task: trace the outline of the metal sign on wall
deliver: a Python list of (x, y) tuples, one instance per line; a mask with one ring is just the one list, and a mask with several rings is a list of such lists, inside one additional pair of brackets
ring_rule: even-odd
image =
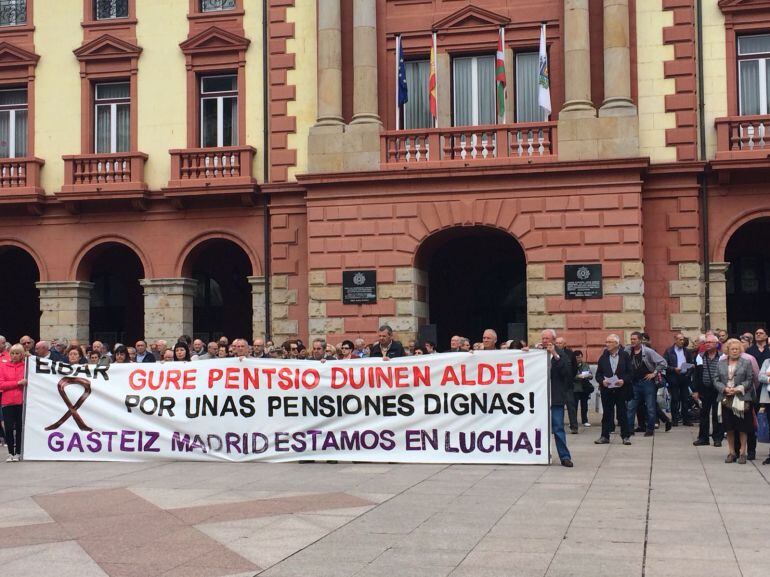
[(602, 264), (581, 264), (573, 265), (565, 265), (565, 299), (577, 299), (602, 298), (603, 294), (602, 275)]
[(355, 270), (351, 271), (343, 271), (343, 304), (372, 304), (377, 302), (376, 270)]

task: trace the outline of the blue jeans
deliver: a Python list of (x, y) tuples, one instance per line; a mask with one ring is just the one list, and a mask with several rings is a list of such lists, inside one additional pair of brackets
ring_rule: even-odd
[(634, 423), (637, 406), (642, 399), (646, 406), (646, 428), (647, 432), (653, 432), (657, 418), (656, 387), (655, 382), (651, 380), (641, 380), (633, 382), (633, 399), (629, 401), (627, 411), (628, 415), (629, 429), (632, 433), (634, 430)]
[(564, 425), (564, 417), (565, 409), (563, 405), (551, 405), (551, 425), (556, 444), (557, 450), (560, 460), (571, 459), (571, 455), (567, 446), (567, 440)]

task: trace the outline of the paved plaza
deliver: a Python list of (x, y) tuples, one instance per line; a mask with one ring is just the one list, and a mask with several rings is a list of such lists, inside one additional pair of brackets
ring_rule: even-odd
[(760, 460), (746, 465), (724, 464), (725, 449), (692, 446), (696, 428), (681, 428), (649, 438), (635, 437), (633, 446), (592, 444), (599, 430), (596, 426), (569, 437), (576, 468), (529, 466), (468, 466), (325, 463), (278, 464), (158, 463), (1, 463), (0, 468), (0, 570), (3, 577), (129, 577), (152, 576), (185, 577), (263, 576), (268, 577), (507, 577), (524, 576), (765, 577), (770, 566), (767, 544), (770, 527), (770, 466), (761, 465), (767, 446), (759, 445)]

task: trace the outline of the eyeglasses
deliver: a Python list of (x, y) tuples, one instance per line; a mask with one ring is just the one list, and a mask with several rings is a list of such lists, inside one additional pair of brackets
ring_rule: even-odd
[(348, 349), (348, 350), (352, 347), (343, 345), (341, 348), (344, 349)]
[(33, 342), (31, 341), (21, 341), (20, 344), (25, 345), (33, 344)]

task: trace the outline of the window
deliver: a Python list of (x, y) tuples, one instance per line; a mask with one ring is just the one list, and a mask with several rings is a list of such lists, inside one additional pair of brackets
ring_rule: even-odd
[(495, 79), (495, 56), (478, 56), (455, 58), (453, 63), (454, 126), (461, 126), (489, 124), (496, 124)]
[(238, 142), (238, 100), (237, 79), (235, 75), (201, 77), (200, 91), (201, 129), (201, 147), (207, 148), (212, 147), (236, 146)]
[(516, 94), (516, 122), (524, 123), (533, 122), (539, 122), (547, 120), (547, 112), (539, 106), (538, 95), (539, 65), (539, 52), (523, 52), (516, 54), (515, 62), (516, 70), (515, 86)]
[(96, 20), (103, 20), (121, 18), (127, 18), (129, 14), (128, 0), (94, 0), (94, 14)]
[(430, 112), (429, 93), (430, 60), (425, 60), (405, 62), (405, 68), (409, 99), (405, 104), (403, 112), (404, 118), (403, 129), (433, 128), (433, 119)]
[(12, 89), (8, 90), (0, 90), (0, 158), (15, 158), (27, 156), (27, 122), (28, 118), (27, 89)]
[(212, 12), (219, 11), (230, 10), (235, 8), (235, 0), (200, 0), (200, 12)]
[(0, 26), (13, 26), (26, 24), (27, 19), (26, 0), (0, 0)]
[(112, 83), (100, 83), (95, 85), (95, 150), (96, 154), (109, 153), (128, 152), (130, 148), (130, 88), (128, 82), (116, 82)]
[(738, 66), (739, 88), (739, 115), (768, 115), (768, 94), (770, 90), (770, 34), (761, 35), (743, 36), (738, 38)]

